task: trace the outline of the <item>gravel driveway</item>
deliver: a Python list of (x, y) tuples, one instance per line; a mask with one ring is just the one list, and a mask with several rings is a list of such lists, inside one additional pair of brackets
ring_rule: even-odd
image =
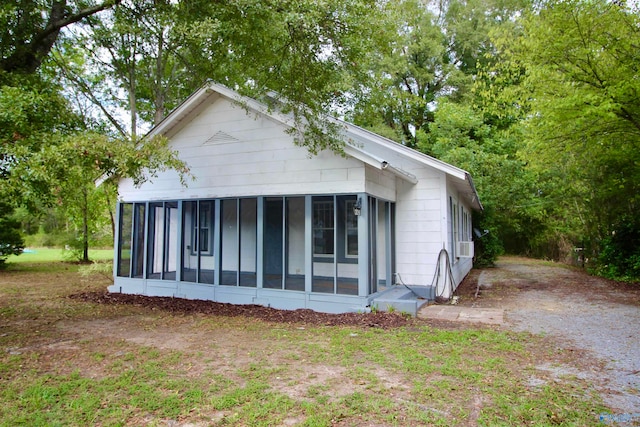
[[(600, 369), (559, 366), (537, 366), (538, 369), (551, 371), (559, 377), (567, 375), (589, 378), (595, 383), (606, 404), (617, 410), (620, 417), (631, 418), (633, 423), (640, 423), (640, 286), (617, 283), (603, 279), (589, 276), (582, 271), (557, 264), (512, 257), (500, 258), (496, 268), (475, 271), (460, 290), (462, 294), (461, 303), (468, 306), (500, 308), (505, 309), (506, 327), (516, 330), (549, 335), (562, 347), (584, 350), (602, 362)], [(476, 299), (477, 286), (481, 286)]]

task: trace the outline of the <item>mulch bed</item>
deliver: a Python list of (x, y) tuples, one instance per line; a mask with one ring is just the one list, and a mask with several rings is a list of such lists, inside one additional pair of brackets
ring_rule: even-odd
[(256, 305), (240, 305), (201, 300), (189, 300), (180, 298), (162, 297), (152, 297), (137, 295), (103, 292), (87, 292), (71, 295), (70, 298), (99, 304), (120, 305), (132, 305), (161, 310), (172, 313), (195, 314), (232, 317), (242, 316), (270, 322), (293, 324), (366, 327), (388, 329), (406, 326), (416, 322), (416, 320), (398, 313), (379, 312), (331, 314), (318, 312), (308, 309), (282, 310)]

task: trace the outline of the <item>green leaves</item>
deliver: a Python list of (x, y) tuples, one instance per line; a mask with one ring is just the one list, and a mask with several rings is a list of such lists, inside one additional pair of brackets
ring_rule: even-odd
[(583, 246), (581, 242), (591, 243), (587, 256), (594, 260), (602, 247), (600, 243), (625, 214), (636, 209), (639, 201), (640, 127), (640, 82), (638, 78), (638, 56), (637, 47), (640, 43), (640, 17), (623, 6), (600, 0), (553, 1), (543, 5), (540, 10), (523, 16), (518, 36), (496, 33), (494, 40), (498, 49), (492, 66), (485, 67), (476, 87), (478, 96), (487, 102), (494, 123), (521, 122), (524, 126), (520, 154), (527, 162), (527, 169), (538, 177), (538, 187), (545, 205), (547, 238), (539, 241), (539, 247), (567, 247), (567, 241)]
[[(374, 0), (343, 0), (330, 2), (305, 0), (274, 1), (237, 0), (226, 2), (193, 1), (185, 2), (145, 1), (121, 4), (109, 13), (109, 19), (93, 20), (81, 32), (69, 33), (64, 44), (59, 44), (56, 62), (77, 93), (99, 108), (95, 115), (108, 121), (122, 137), (135, 137), (140, 124), (156, 124), (195, 90), (211, 79), (258, 99), (271, 92), (278, 93), (285, 109), (292, 112), (301, 127), (309, 126), (299, 136), (299, 143), (309, 147), (312, 153), (327, 148), (341, 149), (321, 118), (330, 108), (346, 103), (345, 93), (352, 87), (351, 77), (363, 72), (360, 68), (366, 55), (371, 51), (368, 36), (379, 12)], [(130, 114), (123, 120), (121, 109)], [(77, 55), (83, 51), (85, 62)]]

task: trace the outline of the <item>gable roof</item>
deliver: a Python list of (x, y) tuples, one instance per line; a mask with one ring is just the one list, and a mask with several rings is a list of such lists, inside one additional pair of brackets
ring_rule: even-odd
[[(471, 176), (468, 172), (410, 148), (360, 127), (342, 120), (328, 116), (327, 120), (338, 125), (342, 132), (345, 144), (343, 148), (346, 155), (359, 160), (377, 169), (389, 171), (400, 178), (413, 184), (417, 183), (417, 177), (393, 164), (386, 156), (401, 157), (445, 173), (456, 189), (467, 198), (472, 207), (477, 210), (483, 209)], [(245, 109), (254, 111), (293, 129), (296, 125), (291, 115), (283, 114), (270, 108), (256, 100), (242, 95), (222, 85), (210, 82), (195, 92), (148, 132), (148, 136), (163, 135), (169, 137), (174, 134), (190, 121), (191, 117), (199, 112), (217, 98), (222, 97), (242, 105)]]

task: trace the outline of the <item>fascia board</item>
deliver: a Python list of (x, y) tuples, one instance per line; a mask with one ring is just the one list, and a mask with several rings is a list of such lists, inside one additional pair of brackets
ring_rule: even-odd
[[(478, 210), (484, 209), (481, 203), (471, 175), (466, 171), (442, 161), (404, 146), (360, 127), (341, 120), (332, 118), (334, 122), (344, 127), (346, 139), (365, 141), (377, 145), (420, 163), (434, 168), (445, 173), (449, 176), (462, 182), (470, 188), (470, 197)], [(407, 173), (401, 170), (399, 174)], [(346, 146), (353, 146), (347, 143)]]
[(462, 180), (466, 179), (467, 172), (461, 169), (439, 160), (432, 157), (409, 148), (362, 128), (340, 120), (334, 119), (340, 124), (345, 127), (347, 133), (379, 145), (383, 147), (415, 161), (429, 166)]
[(385, 170), (413, 184), (417, 184), (418, 180), (416, 176), (392, 165), (384, 159), (375, 156), (354, 146), (347, 143), (344, 147), (344, 153), (373, 167), (378, 170)]
[(207, 86), (205, 86), (196, 91), (177, 107), (159, 123), (155, 126), (147, 133), (147, 137), (152, 137), (158, 135), (164, 135), (186, 118), (194, 110), (208, 98), (211, 96), (211, 92)]
[(158, 124), (151, 129), (147, 134), (148, 137), (159, 135), (165, 135), (169, 132), (181, 122), (186, 121), (190, 114), (198, 108), (201, 104), (214, 95), (224, 97), (248, 110), (252, 110), (290, 128), (294, 126), (294, 122), (292, 117), (272, 111), (265, 105), (251, 98), (243, 96), (232, 90), (219, 84), (213, 83), (208, 83), (195, 92), (189, 97)]

